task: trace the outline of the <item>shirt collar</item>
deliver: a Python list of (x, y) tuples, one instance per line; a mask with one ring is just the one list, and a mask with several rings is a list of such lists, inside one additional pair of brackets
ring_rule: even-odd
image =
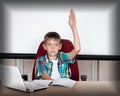
[[(50, 61), (47, 54), (46, 53), (45, 58), (46, 62), (53, 62), (51, 61)], [(57, 59), (55, 60), (58, 60), (58, 56)]]

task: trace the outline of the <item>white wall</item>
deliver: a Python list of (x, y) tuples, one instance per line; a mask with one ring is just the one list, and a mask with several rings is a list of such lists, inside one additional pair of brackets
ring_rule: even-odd
[(81, 52), (78, 54), (108, 55), (115, 54), (115, 45), (114, 47), (115, 41), (115, 37), (116, 33), (114, 28), (115, 24), (113, 24), (115, 21), (115, 16), (116, 4), (112, 3), (105, 4), (99, 5), (95, 4), (95, 5), (88, 5), (83, 4), (73, 5), (66, 5), (68, 6), (58, 4), (56, 8), (52, 5), (30, 4), (21, 5), (5, 3), (3, 9), (4, 7), (4, 18), (5, 42), (6, 46), (2, 52), (9, 53), (36, 53), (38, 47), (40, 42), (42, 41), (45, 34), (50, 31), (56, 31), (60, 34), (62, 38), (66, 38), (71, 40), (72, 41), (73, 41), (72, 34), (71, 30), (68, 24), (68, 15), (71, 8), (73, 8), (75, 11), (77, 23), (77, 26), (80, 38), (81, 44)]

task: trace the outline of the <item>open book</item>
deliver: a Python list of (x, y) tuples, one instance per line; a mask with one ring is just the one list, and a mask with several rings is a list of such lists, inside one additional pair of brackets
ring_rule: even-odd
[(69, 79), (65, 78), (61, 78), (57, 80), (34, 80), (31, 82), (24, 82), (26, 87), (28, 88), (26, 89), (30, 92), (32, 92), (36, 90), (47, 88), (50, 86), (57, 85), (71, 88), (75, 85), (76, 81)]

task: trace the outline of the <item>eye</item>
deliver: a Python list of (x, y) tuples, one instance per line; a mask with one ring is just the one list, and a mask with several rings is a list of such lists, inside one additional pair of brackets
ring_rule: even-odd
[(51, 46), (51, 43), (46, 44), (49, 46)]
[(59, 46), (59, 44), (57, 43), (55, 43), (55, 46)]

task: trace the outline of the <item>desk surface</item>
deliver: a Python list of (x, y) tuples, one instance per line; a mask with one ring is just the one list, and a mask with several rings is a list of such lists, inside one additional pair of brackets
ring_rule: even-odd
[(2, 86), (0, 90), (0, 96), (118, 96), (120, 95), (118, 91), (118, 88), (116, 87), (120, 86), (120, 82), (106, 81), (77, 81), (75, 85), (74, 84), (73, 88), (69, 88), (61, 86), (51, 86), (46, 89), (44, 89), (30, 93), (28, 93), (20, 91), (5, 87)]

